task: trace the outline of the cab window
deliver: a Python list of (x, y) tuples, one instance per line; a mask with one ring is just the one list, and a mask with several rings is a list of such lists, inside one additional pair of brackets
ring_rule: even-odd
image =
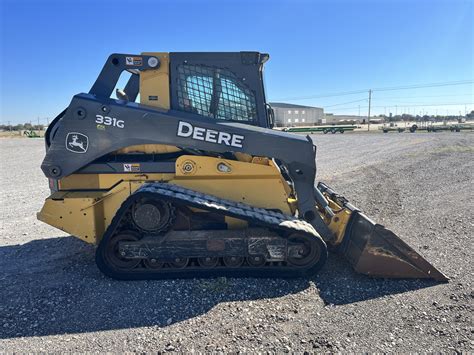
[(194, 65), (183, 64), (178, 67), (178, 103), (181, 110), (221, 120), (240, 121), (251, 123), (257, 120), (257, 113), (255, 97), (254, 93), (240, 80), (230, 71), (223, 69)]

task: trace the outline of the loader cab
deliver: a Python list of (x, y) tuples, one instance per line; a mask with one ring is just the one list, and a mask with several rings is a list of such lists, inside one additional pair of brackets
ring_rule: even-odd
[(170, 77), (171, 109), (193, 113), (206, 118), (253, 125), (268, 128), (272, 127), (271, 115), (265, 99), (263, 80), (263, 65), (269, 58), (268, 54), (263, 54), (256, 52), (235, 52), (233, 53), (170, 53)]

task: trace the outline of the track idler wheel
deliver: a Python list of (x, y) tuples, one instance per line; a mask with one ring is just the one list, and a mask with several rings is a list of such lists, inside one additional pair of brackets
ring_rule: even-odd
[(122, 242), (138, 241), (139, 239), (138, 235), (133, 232), (129, 231), (123, 231), (116, 235), (112, 236), (112, 237), (107, 244), (104, 251), (104, 257), (105, 261), (112, 269), (117, 270), (129, 270), (133, 269), (138, 266), (141, 260), (139, 259), (134, 259), (126, 258), (120, 254), (119, 247), (119, 243)]
[(161, 269), (164, 265), (164, 263), (154, 258), (150, 258), (152, 259), (145, 259), (144, 262), (144, 266), (149, 269)]
[(132, 221), (138, 229), (147, 233), (158, 233), (166, 231), (171, 226), (175, 216), (174, 213), (174, 207), (168, 202), (156, 199), (143, 198), (134, 203), (131, 212)]
[(311, 235), (296, 233), (294, 233), (288, 237), (288, 263), (294, 266), (301, 267), (308, 267), (320, 263), (324, 264), (327, 256), (327, 249), (324, 243), (319, 239)]
[(216, 257), (201, 257), (199, 258), (198, 259), (198, 263), (201, 267), (210, 268), (216, 267), (218, 265), (219, 259)]
[(230, 268), (235, 268), (239, 267), (243, 264), (244, 260), (244, 258), (240, 256), (227, 256), (223, 258), (224, 265)]
[(251, 266), (255, 267), (259, 267), (265, 265), (266, 261), (265, 257), (260, 255), (254, 255), (256, 256), (251, 256), (247, 257), (247, 263)]
[(173, 261), (169, 263), (172, 267), (180, 269), (186, 267), (189, 261), (189, 258), (181, 257), (175, 257)]

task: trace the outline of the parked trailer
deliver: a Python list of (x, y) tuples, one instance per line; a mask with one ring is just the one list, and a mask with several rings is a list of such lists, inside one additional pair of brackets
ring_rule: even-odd
[(383, 133), (396, 132), (401, 133), (405, 131), (405, 128), (401, 127), (383, 127), (381, 128), (383, 132)]
[(430, 132), (451, 131), (452, 131), (451, 126), (445, 125), (432, 125), (427, 127), (427, 131)]
[(283, 131), (295, 133), (311, 133), (322, 132), (325, 134), (330, 133), (334, 134), (340, 132), (338, 133), (343, 133), (346, 131), (353, 131), (353, 130), (358, 127), (350, 125), (352, 126), (324, 126), (302, 127), (287, 127), (283, 129)]
[(465, 130), (470, 130), (472, 131), (474, 129), (474, 125), (472, 124), (455, 124), (450, 127), (451, 132), (459, 132)]
[(427, 127), (427, 131), (430, 132), (437, 132), (444, 131), (459, 132), (465, 130), (472, 130), (474, 129), (474, 125), (470, 124), (454, 124), (452, 125), (432, 125)]

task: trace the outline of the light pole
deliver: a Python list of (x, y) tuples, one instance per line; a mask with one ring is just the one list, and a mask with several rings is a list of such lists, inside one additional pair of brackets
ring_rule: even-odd
[(368, 111), (368, 115), (367, 119), (368, 127), (367, 131), (370, 131), (370, 122), (371, 106), (371, 100), (372, 90), (369, 90), (369, 98)]

